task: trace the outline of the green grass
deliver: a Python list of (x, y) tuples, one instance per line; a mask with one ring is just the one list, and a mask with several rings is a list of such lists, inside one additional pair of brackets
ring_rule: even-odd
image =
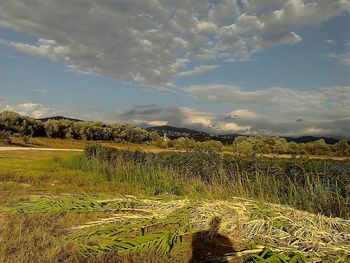
[(118, 150), (97, 146), (95, 153), (90, 153), (88, 148), (87, 155), (90, 159), (79, 157), (70, 163), (70, 168), (81, 169), (87, 172), (93, 171), (102, 175), (104, 179), (113, 183), (120, 183), (130, 185), (134, 188), (136, 193), (149, 194), (149, 195), (164, 194), (182, 195), (199, 198), (227, 199), (233, 196), (246, 197), (268, 202), (285, 204), (311, 212), (346, 218), (350, 218), (350, 183), (349, 164), (343, 164), (343, 170), (337, 169), (337, 164), (303, 159), (287, 160), (256, 158), (251, 159), (210, 153), (172, 153), (168, 152), (158, 153), (150, 153)]
[[(182, 165), (187, 164), (183, 158), (174, 159), (174, 165), (165, 165), (158, 155), (152, 157), (147, 164), (142, 162), (136, 163), (130, 159), (118, 159), (114, 163), (86, 158), (80, 153), (56, 152), (0, 152), (0, 206), (9, 208), (0, 212), (0, 262), (187, 262), (191, 254), (191, 234), (186, 235), (181, 245), (175, 246), (171, 253), (171, 257), (162, 257), (153, 250), (123, 256), (110, 249), (97, 255), (93, 253), (85, 258), (80, 245), (99, 246), (109, 238), (104, 236), (80, 241), (68, 239), (75, 227), (88, 225), (87, 232), (100, 231), (100, 227), (91, 222), (104, 222), (103, 219), (118, 216), (136, 223), (144, 217), (161, 222), (169, 212), (186, 204), (186, 200), (197, 202), (196, 211), (190, 217), (196, 229), (205, 229), (208, 222), (213, 215), (223, 216), (223, 233), (236, 238), (235, 247), (244, 254), (259, 247), (256, 255), (266, 259), (272, 257), (294, 257), (300, 248), (292, 242), (299, 234), (304, 245), (322, 242), (346, 237), (349, 225), (348, 221), (313, 215), (287, 207), (269, 204), (265, 202), (285, 204), (311, 212), (348, 218), (349, 200), (348, 190), (341, 185), (333, 185), (347, 173), (336, 173), (324, 162), (315, 163), (310, 161), (290, 163), (286, 160), (263, 159), (255, 160), (237, 159), (229, 173), (208, 165), (208, 175), (215, 174), (215, 176), (201, 177), (195, 172), (206, 166), (195, 165), (184, 171)], [(121, 198), (121, 195), (139, 208), (124, 202), (123, 207), (95, 206), (96, 199)], [(326, 245), (334, 249), (342, 247), (339, 258), (347, 248), (337, 242)], [(292, 236), (289, 243), (277, 233), (281, 230)], [(129, 234), (122, 234), (118, 242), (134, 242), (124, 238), (130, 238)], [(150, 229), (150, 236), (166, 229), (156, 227)], [(233, 199), (234, 196), (253, 198), (259, 202), (247, 200)], [(118, 228), (121, 226), (110, 222), (105, 227)], [(310, 250), (309, 256), (318, 256), (317, 250)], [(259, 235), (250, 237), (249, 231), (258, 231)], [(274, 252), (265, 252), (265, 246), (270, 247)], [(146, 197), (149, 206), (145, 207), (143, 201)], [(233, 262), (242, 262), (233, 256)], [(137, 240), (142, 248), (142, 238)], [(216, 165), (211, 159), (207, 164)], [(123, 243), (113, 244), (124, 247)], [(195, 154), (190, 157), (201, 158)], [(158, 236), (153, 236), (156, 243)]]

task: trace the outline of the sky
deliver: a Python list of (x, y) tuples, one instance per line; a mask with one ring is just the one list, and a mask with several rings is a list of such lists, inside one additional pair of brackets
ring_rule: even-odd
[(168, 125), (191, 128), (215, 134), (231, 134), (298, 136), (309, 135), (350, 139), (350, 0), (100, 0), (0, 0), (0, 110), (10, 110), (36, 118), (58, 115), (83, 119), (111, 122), (128, 122), (138, 126)]

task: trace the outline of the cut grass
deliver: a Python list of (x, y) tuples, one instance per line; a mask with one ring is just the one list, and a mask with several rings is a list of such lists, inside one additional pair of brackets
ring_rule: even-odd
[(142, 252), (153, 251), (161, 257), (174, 257), (171, 253), (173, 246), (179, 245), (184, 237), (190, 237), (194, 234), (208, 228), (213, 218), (220, 218), (221, 222), (216, 231), (232, 239), (232, 252), (221, 256), (228, 256), (234, 260), (252, 260), (252, 256), (262, 259), (267, 257), (288, 258), (299, 258), (301, 262), (311, 261), (318, 262), (334, 262), (341, 256), (350, 258), (350, 221), (337, 218), (329, 218), (293, 209), (286, 206), (268, 204), (240, 198), (233, 198), (229, 201), (190, 200), (186, 199), (172, 200), (160, 198), (146, 198), (107, 196), (64, 196), (52, 197), (32, 197), (29, 201), (4, 209), (8, 212), (17, 211), (46, 214), (50, 217), (64, 212), (72, 216), (82, 214), (93, 215), (97, 212), (107, 213), (106, 217), (76, 225), (65, 230), (69, 237), (65, 242), (72, 240), (77, 244), (81, 244), (84, 249), (80, 253), (89, 257), (111, 253), (122, 255), (138, 254)]
[[(0, 212), (0, 262), (141, 262), (187, 262), (191, 255), (191, 235), (184, 237), (182, 244), (174, 248), (170, 257), (161, 257), (152, 250), (131, 255), (121, 255), (111, 250), (99, 255), (91, 255), (87, 258), (82, 255), (80, 244), (97, 245), (107, 238), (70, 240), (66, 237), (73, 234), (97, 231), (105, 227), (112, 227), (126, 221), (130, 222), (144, 218), (161, 220), (173, 211), (187, 204), (189, 199), (200, 203), (191, 217), (191, 223), (196, 230), (207, 229), (208, 223), (213, 216), (222, 216), (221, 233), (233, 238), (233, 242), (237, 251), (257, 249), (262, 252), (267, 245), (278, 254), (284, 253), (290, 255), (298, 251), (306, 251), (308, 256), (321, 256), (327, 253), (331, 258), (324, 257), (324, 262), (332, 262), (336, 261), (335, 250), (339, 257), (349, 253), (349, 221), (312, 214), (296, 210), (289, 207), (236, 198), (232, 199), (232, 195), (247, 195), (253, 189), (258, 189), (259, 184), (266, 184), (266, 188), (277, 194), (278, 185), (267, 187), (275, 178), (258, 178), (255, 185), (244, 184), (244, 177), (232, 186), (221, 178), (209, 185), (196, 178), (190, 180), (179, 177), (172, 169), (135, 167), (129, 163), (120, 163), (115, 168), (101, 162), (89, 161), (83, 158), (81, 153), (57, 152), (0, 152), (0, 207), (15, 207), (22, 203), (22, 210), (18, 212)], [(135, 195), (140, 197), (122, 197), (142, 205), (138, 207), (127, 207), (123, 210), (94, 210), (82, 208), (81, 204), (88, 205), (97, 198), (111, 199), (120, 198), (116, 193), (124, 195)], [(40, 211), (26, 211), (25, 206), (34, 202), (33, 196), (49, 196), (51, 200), (60, 199), (80, 209), (71, 210), (69, 206), (58, 206), (64, 209)], [(89, 203), (80, 203), (80, 197), (89, 197)], [(241, 262), (236, 255), (231, 255), (233, 262)], [(146, 202), (151, 205), (147, 209), (141, 206)], [(50, 202), (43, 202), (40, 207), (47, 207)], [(263, 257), (273, 257), (270, 252)], [(155, 227), (150, 233), (161, 229)], [(69, 196), (73, 201), (66, 201)], [(228, 201), (217, 201), (222, 198)], [(260, 200), (265, 199), (257, 195)]]

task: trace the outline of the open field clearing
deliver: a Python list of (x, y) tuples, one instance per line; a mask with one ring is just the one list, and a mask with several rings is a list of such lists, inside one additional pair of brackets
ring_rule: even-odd
[[(27, 140), (22, 137), (18, 137), (12, 136), (10, 141), (12, 141), (11, 146), (16, 147), (29, 147), (31, 144), (33, 148), (54, 148), (77, 149), (83, 149), (87, 144), (91, 144), (91, 141), (84, 140), (68, 139), (63, 139), (44, 137), (34, 137), (30, 139), (31, 143)], [(117, 147), (123, 149), (138, 149), (157, 150), (158, 148), (154, 146), (146, 145), (148, 144), (124, 143), (118, 143), (102, 141), (95, 141), (95, 142), (106, 146)], [(0, 140), (0, 146), (8, 146), (4, 142)]]
[[(194, 255), (219, 262), (226, 258), (231, 262), (299, 262), (348, 262), (350, 255), (350, 224), (348, 211), (349, 197), (347, 191), (333, 195), (328, 188), (316, 183), (297, 187), (296, 181), (284, 187), (291, 192), (286, 196), (278, 194), (284, 181), (271, 171), (265, 174), (262, 164), (257, 163), (261, 177), (251, 170), (256, 176), (244, 179), (245, 172), (241, 169), (241, 180), (226, 181), (223, 177), (202, 179), (194, 176), (196, 170), (178, 170), (162, 165), (163, 156), (141, 156), (129, 151), (115, 152), (128, 157), (122, 162), (115, 161), (112, 167), (107, 159), (102, 162), (104, 148), (97, 148), (100, 152), (91, 152), (92, 148), (85, 158), (80, 152), (42, 151), (0, 151), (0, 239), (0, 262), (188, 262)], [(185, 153), (163, 153), (172, 155), (181, 154), (174, 161), (180, 169), (189, 156)], [(201, 159), (197, 160), (200, 166), (213, 174), (209, 160), (217, 160), (212, 157), (204, 160), (205, 168)], [(317, 167), (321, 181), (326, 168)], [(326, 208), (332, 207), (332, 218), (319, 213), (330, 215)], [(304, 165), (304, 170), (310, 172), (311, 166)], [(282, 164), (268, 167), (272, 171)], [(292, 206), (279, 205), (271, 203), (287, 203)], [(154, 166), (151, 160), (157, 161), (160, 166)], [(136, 157), (139, 163), (131, 162)], [(148, 163), (143, 163), (144, 158), (148, 158)], [(180, 177), (178, 171), (187, 177)], [(295, 209), (300, 208), (314, 213)], [(200, 156), (191, 154), (191, 158)], [(273, 178), (267, 181), (267, 175)], [(324, 181), (331, 185), (333, 181)]]

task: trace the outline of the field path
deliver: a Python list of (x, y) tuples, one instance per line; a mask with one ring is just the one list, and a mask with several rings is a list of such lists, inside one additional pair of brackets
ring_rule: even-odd
[[(27, 147), (8, 147), (0, 146), (0, 152), (3, 151), (15, 151), (20, 150), (31, 151), (29, 150), (38, 151), (52, 151), (81, 152), (85, 151), (83, 149), (71, 148), (47, 148), (31, 147), (33, 148)], [(306, 157), (312, 159), (328, 160), (341, 161), (348, 161), (350, 160), (350, 156), (315, 156), (317, 155), (311, 156), (313, 155), (305, 156), (297, 155), (294, 157), (299, 158)], [(260, 154), (256, 155), (259, 157), (278, 158), (286, 158), (288, 159), (293, 157), (292, 155), (288, 154)], [(185, 150), (165, 149), (149, 149), (143, 148), (145, 149), (138, 149), (138, 150), (157, 153), (166, 151), (185, 152), (187, 152)], [(114, 145), (109, 147), (120, 149), (125, 149), (134, 150), (138, 148), (130, 147), (116, 146)], [(230, 152), (225, 152), (223, 153), (230, 154), (235, 154)]]
[(21, 150), (32, 151), (30, 150), (37, 151), (70, 151), (79, 152), (83, 152), (83, 149), (71, 149), (53, 148), (39, 148), (21, 147), (0, 147), (0, 151), (14, 151)]

